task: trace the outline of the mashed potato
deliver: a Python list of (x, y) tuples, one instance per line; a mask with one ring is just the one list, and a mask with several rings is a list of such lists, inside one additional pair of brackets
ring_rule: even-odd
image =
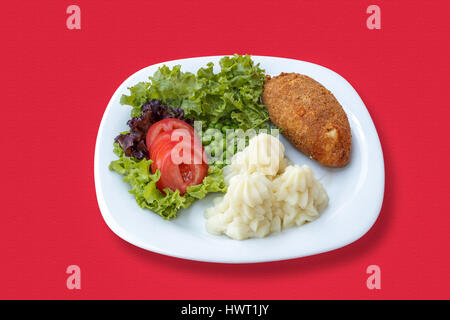
[(269, 178), (275, 177), (280, 171), (286, 167), (286, 160), (284, 157), (284, 146), (278, 139), (268, 134), (259, 134), (251, 139), (247, 148), (235, 154), (232, 159), (231, 164), (225, 167), (223, 170), (225, 181), (229, 185), (231, 178), (241, 173), (247, 173), (251, 174), (256, 172), (264, 174)]
[(213, 207), (207, 209), (205, 213), (207, 231), (213, 234), (225, 234), (233, 239), (242, 240), (249, 238), (260, 238), (289, 227), (301, 225), (317, 218), (328, 204), (328, 197), (323, 187), (314, 177), (312, 170), (307, 166), (290, 165), (288, 160), (284, 156), (284, 147), (278, 139), (268, 134), (260, 134), (250, 140), (248, 147), (234, 156), (230, 165), (224, 168), (225, 181), (230, 185), (225, 196), (216, 199)]

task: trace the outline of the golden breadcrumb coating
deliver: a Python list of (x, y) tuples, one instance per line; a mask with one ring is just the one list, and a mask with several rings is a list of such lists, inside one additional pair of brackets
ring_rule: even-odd
[(295, 73), (281, 73), (280, 75), (272, 78), (268, 77), (268, 81), (264, 85), (263, 102), (267, 108), (272, 122), (277, 126), (282, 129), (282, 133), (296, 148), (325, 166), (336, 167), (343, 167), (350, 161), (351, 141), (351, 133), (349, 124), (346, 114), (339, 103), (330, 91), (313, 79), (307, 76)]

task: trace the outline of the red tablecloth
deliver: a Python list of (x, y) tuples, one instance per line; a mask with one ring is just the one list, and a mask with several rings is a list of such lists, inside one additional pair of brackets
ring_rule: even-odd
[[(450, 298), (449, 217), (449, 74), (449, 1), (234, 1), (96, 1), (78, 0), (73, 2), (81, 8), (81, 30), (69, 30), (66, 26), (68, 1), (12, 1), (0, 7), (1, 66), (1, 147), (0, 298), (56, 298), (69, 299), (92, 298), (205, 299), (302, 299), (333, 298), (378, 299), (405, 298)], [(104, 223), (98, 208), (94, 189), (93, 168), (95, 138), (102, 115), (113, 92), (126, 77), (148, 65), (173, 59), (234, 53), (287, 57), (316, 63), (332, 69), (348, 80), (362, 97), (375, 123), (383, 148), (386, 171), (385, 197), (380, 216), (373, 228), (360, 240), (344, 248), (315, 256), (288, 261), (248, 265), (213, 264), (180, 260), (141, 250), (118, 238)], [(81, 267), (82, 290), (68, 290), (66, 286), (66, 267), (73, 264)], [(381, 30), (370, 30), (366, 27), (367, 7), (375, 3), (381, 8)], [(381, 269), (381, 290), (368, 290), (366, 267), (377, 264)]]

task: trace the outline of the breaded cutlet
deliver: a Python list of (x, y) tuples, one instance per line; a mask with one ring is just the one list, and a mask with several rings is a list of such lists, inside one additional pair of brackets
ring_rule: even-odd
[(326, 166), (335, 167), (345, 166), (350, 161), (351, 141), (351, 132), (347, 116), (342, 107), (332, 93), (318, 82), (307, 76), (296, 73), (281, 73), (280, 75), (272, 78), (268, 77), (268, 81), (264, 85), (263, 102), (267, 108), (272, 122), (277, 126), (282, 129), (282, 133), (297, 149)]

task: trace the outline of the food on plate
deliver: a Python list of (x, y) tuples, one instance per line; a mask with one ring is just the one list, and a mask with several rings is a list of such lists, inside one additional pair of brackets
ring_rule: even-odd
[(148, 149), (150, 150), (153, 140), (160, 134), (172, 130), (178, 129), (182, 129), (187, 130), (192, 137), (198, 138), (198, 134), (194, 130), (194, 128), (185, 121), (174, 118), (166, 118), (155, 123), (148, 129), (145, 142)]
[(175, 108), (182, 108), (185, 116), (203, 122), (203, 129), (212, 128), (220, 129), (224, 126), (236, 129), (263, 128), (267, 127), (269, 118), (267, 110), (260, 99), (266, 79), (264, 70), (254, 63), (249, 55), (226, 56), (219, 60), (220, 72), (214, 73), (214, 63), (209, 63), (204, 67), (199, 69), (196, 74), (189, 72), (182, 72), (180, 64), (171, 68), (165, 65), (161, 67), (149, 78), (150, 82), (141, 82), (129, 88), (130, 94), (121, 96), (121, 104), (132, 106), (131, 116), (137, 116), (141, 115), (141, 106), (153, 99), (158, 99)]
[[(269, 118), (267, 110), (261, 100), (263, 85), (266, 80), (265, 73), (248, 55), (241, 56), (237, 55), (224, 57), (219, 61), (220, 72), (214, 73), (214, 63), (208, 63), (204, 68), (200, 68), (196, 74), (189, 72), (182, 72), (180, 64), (171, 69), (165, 65), (161, 67), (149, 78), (150, 82), (141, 82), (129, 88), (130, 94), (121, 96), (121, 103), (133, 107), (131, 113), (133, 117), (141, 115), (141, 106), (152, 99), (158, 99), (178, 110), (183, 110), (185, 116), (202, 123), (201, 128), (196, 128), (200, 135), (205, 138), (203, 142), (205, 146), (208, 145), (208, 151), (214, 154), (220, 154), (224, 156), (237, 146), (228, 143), (208, 138), (207, 130), (216, 129), (224, 133), (231, 129), (260, 129), (269, 127)], [(226, 164), (218, 157), (210, 158), (215, 166), (222, 167)]]
[[(284, 157), (284, 146), (273, 136), (262, 133), (251, 139), (248, 147), (234, 156), (230, 165), (224, 168), (225, 178), (229, 183), (228, 190), (224, 196), (215, 199), (214, 206), (205, 210), (206, 228), (211, 234), (225, 234), (233, 239), (240, 240), (251, 238), (260, 238), (293, 226), (299, 226), (305, 223), (316, 219), (328, 204), (328, 197), (325, 190), (315, 177), (311, 169), (305, 165), (301, 167), (288, 164)], [(281, 160), (278, 152), (273, 156), (269, 157), (272, 165), (261, 163), (258, 158), (250, 158), (250, 150), (272, 150), (273, 146), (278, 146), (273, 149), (281, 151)], [(237, 165), (238, 161), (242, 165)]]
[(178, 190), (181, 195), (185, 194), (189, 186), (200, 184), (203, 180), (207, 173), (209, 168), (202, 144), (198, 136), (193, 127), (181, 120), (175, 119), (164, 119), (154, 124), (149, 128), (146, 140), (146, 144), (149, 150), (150, 158), (152, 161), (151, 170), (154, 174), (159, 170), (161, 176), (156, 185), (161, 192), (165, 194), (165, 189), (168, 188), (174, 191)]
[(229, 189), (223, 198), (216, 198), (214, 201), (215, 206), (206, 210), (205, 216), (207, 217), (206, 226), (207, 231), (213, 234), (225, 234), (233, 239), (240, 240), (251, 238), (261, 238), (267, 235), (271, 232), (280, 231), (281, 221), (279, 217), (272, 211), (273, 199), (271, 181), (264, 175), (260, 173), (243, 173), (233, 177), (230, 182)]
[[(310, 168), (293, 165), (284, 155), (285, 148), (281, 142), (271, 134), (261, 133), (251, 138), (246, 132), (261, 130), (266, 132), (273, 127), (269, 120), (281, 128), (288, 139), (298, 148), (323, 164), (331, 166), (341, 166), (348, 162), (351, 144), (350, 128), (345, 113), (331, 93), (318, 83), (308, 77), (292, 73), (266, 79), (265, 72), (247, 56), (234, 55), (225, 57), (219, 60), (220, 72), (214, 72), (214, 63), (209, 63), (195, 73), (181, 71), (181, 66), (170, 67), (163, 65), (150, 77), (148, 82), (141, 82), (129, 88), (129, 94), (122, 95), (120, 103), (131, 106), (131, 119), (127, 122), (129, 130), (118, 135), (114, 142), (114, 151), (120, 158), (110, 163), (110, 169), (119, 173), (131, 187), (129, 191), (135, 198), (140, 207), (149, 209), (166, 219), (175, 218), (179, 210), (190, 206), (195, 200), (204, 198), (210, 192), (226, 193), (224, 197), (216, 201), (214, 207), (207, 210), (207, 229), (213, 233), (224, 233), (235, 239), (263, 237), (273, 232), (314, 220), (327, 205), (328, 197), (324, 189), (314, 176)], [(245, 132), (243, 140), (240, 136), (240, 131)]]
[[(150, 209), (167, 220), (175, 217), (179, 209), (188, 207), (196, 200), (205, 197), (208, 192), (224, 192), (226, 188), (221, 170), (217, 167), (208, 166), (205, 160), (200, 139), (191, 125), (193, 120), (185, 117), (182, 108), (174, 108), (154, 99), (142, 105), (140, 114), (128, 121), (130, 130), (121, 134), (115, 139), (114, 151), (120, 158), (111, 162), (110, 169), (124, 176), (123, 180), (131, 185), (130, 193), (134, 195), (139, 207)], [(191, 160), (178, 162), (173, 162), (178, 157), (169, 157), (168, 154), (178, 151), (181, 160), (184, 160), (183, 153), (186, 149)], [(150, 152), (146, 140), (150, 142), (152, 138)], [(152, 137), (154, 132), (158, 132), (156, 137)], [(187, 147), (183, 148), (187, 142)]]
[(258, 172), (270, 177), (272, 177), (278, 174), (281, 168), (286, 166), (284, 158), (284, 145), (276, 138), (269, 134), (261, 133), (250, 140), (248, 147), (234, 155), (230, 164), (223, 169), (225, 180), (228, 184), (232, 177), (243, 172), (251, 173)]
[(299, 226), (307, 222), (315, 220), (328, 204), (328, 197), (326, 192), (322, 185), (315, 179), (311, 168), (305, 165), (301, 166), (295, 165), (289, 165), (283, 173), (273, 180), (273, 186), (274, 196), (277, 200), (276, 205), (276, 210), (282, 213), (282, 228), (288, 228), (294, 226)]
[(125, 156), (122, 148), (116, 143), (114, 151), (119, 157), (119, 159), (111, 162), (110, 169), (124, 176), (122, 180), (130, 184), (131, 188), (128, 192), (134, 195), (137, 203), (140, 207), (149, 209), (156, 213), (165, 219), (171, 219), (176, 217), (177, 213), (180, 209), (189, 207), (195, 200), (201, 199), (211, 192), (226, 192), (226, 187), (221, 170), (217, 167), (210, 165), (208, 173), (201, 184), (190, 186), (186, 188), (186, 193), (181, 195), (179, 190), (174, 191), (167, 187), (164, 194), (159, 190), (156, 184), (160, 180), (161, 174), (159, 170), (154, 173), (150, 171), (151, 160), (143, 159), (139, 160), (135, 158)]
[(350, 161), (351, 141), (351, 133), (349, 124), (346, 114), (332, 93), (319, 83), (308, 76), (295, 73), (282, 73), (278, 76), (270, 78), (265, 84), (262, 99), (268, 110), (272, 122), (282, 130), (282, 134), (299, 150), (324, 165), (334, 167), (343, 167)]
[(184, 120), (182, 121), (188, 124), (193, 125), (193, 119), (191, 119), (184, 117), (184, 112), (182, 108), (173, 108), (164, 104), (160, 100), (154, 99), (144, 103), (140, 108), (139, 114), (135, 112), (136, 116), (129, 120), (127, 123), (130, 128), (130, 130), (117, 136), (115, 140), (123, 151), (126, 156), (138, 159), (149, 158), (148, 150), (145, 141), (150, 126), (156, 122), (167, 118)]
[[(213, 62), (208, 64), (195, 73), (182, 72), (180, 64), (174, 67), (162, 66), (150, 77), (148, 82), (141, 82), (129, 88), (129, 94), (122, 95), (120, 104), (132, 106), (131, 118), (128, 122), (130, 130), (122, 133), (115, 138), (114, 151), (120, 158), (111, 162), (110, 169), (124, 176), (123, 180), (131, 185), (130, 193), (134, 195), (139, 206), (150, 209), (167, 220), (177, 216), (178, 211), (191, 205), (195, 200), (203, 198), (210, 192), (225, 192), (227, 188), (221, 169), (226, 163), (216, 157), (197, 163), (176, 162), (172, 156), (177, 155), (182, 159), (189, 155), (196, 159), (205, 159), (203, 144), (210, 150), (222, 149), (224, 156), (237, 149), (235, 142), (230, 143), (217, 139), (209, 139), (205, 134), (210, 128), (224, 133), (231, 129), (260, 129), (269, 127), (268, 113), (260, 98), (263, 91), (263, 85), (266, 80), (264, 71), (247, 56), (236, 55), (220, 59), (220, 71), (215, 74)], [(200, 143), (200, 147), (184, 147), (188, 141), (172, 141), (173, 134), (183, 129), (189, 131), (193, 141)], [(195, 120), (201, 122), (202, 126), (191, 130), (182, 122), (192, 126)]]

